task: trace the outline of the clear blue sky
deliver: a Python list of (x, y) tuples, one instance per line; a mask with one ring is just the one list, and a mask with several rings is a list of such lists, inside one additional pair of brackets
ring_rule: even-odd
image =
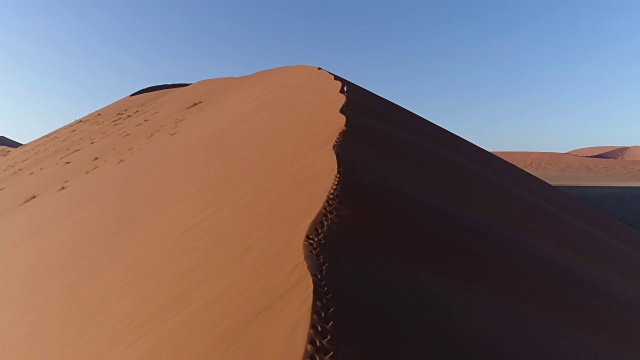
[(224, 76), (238, 76), (281, 65), (306, 64), (323, 67), (405, 107), (488, 150), (532, 150), (565, 151), (586, 145), (640, 145), (640, 1), (478, 1), (474, 0), (406, 1), (163, 1), (51, 1), (7, 0), (0, 2), (0, 133), (25, 143), (144, 87), (160, 83), (189, 82)]

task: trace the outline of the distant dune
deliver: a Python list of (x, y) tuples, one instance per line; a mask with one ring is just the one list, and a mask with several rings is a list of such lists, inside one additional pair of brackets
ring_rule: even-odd
[[(314, 67), (298, 66), (270, 70), (243, 77), (201, 81), (187, 87), (160, 90), (124, 98), (0, 158), (0, 289), (0, 354), (7, 359), (495, 359), (637, 359), (640, 354), (640, 235), (531, 175), (406, 110), (346, 80)], [(557, 154), (541, 160), (518, 155), (519, 160), (544, 165), (576, 155)]]
[(16, 148), (22, 145), (21, 143), (15, 141), (8, 138), (4, 136), (0, 136), (0, 147)]
[(602, 146), (600, 147), (592, 147), (573, 150), (568, 152), (568, 154), (585, 157), (589, 157), (609, 159), (630, 160), (640, 160), (640, 146)]
[(598, 146), (596, 147), (592, 147), (582, 148), (574, 150), (567, 152), (569, 154), (578, 156), (587, 157), (597, 156), (610, 151), (619, 149), (627, 147), (619, 146)]
[(554, 185), (605, 186), (640, 186), (640, 147), (634, 146), (629, 147), (619, 146), (603, 146), (578, 149), (565, 153), (535, 152), (495, 152), (496, 155), (532, 174)]

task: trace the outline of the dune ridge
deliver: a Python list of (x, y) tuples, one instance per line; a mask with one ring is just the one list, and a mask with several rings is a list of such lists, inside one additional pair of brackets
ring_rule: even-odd
[[(326, 242), (325, 236), (328, 229), (337, 219), (337, 204), (339, 200), (342, 181), (342, 169), (338, 167), (333, 184), (322, 208), (310, 226), (304, 241), (305, 258), (313, 284), (313, 298), (308, 339), (303, 359), (330, 359), (334, 354), (331, 339), (334, 322), (332, 316), (334, 309), (331, 298), (333, 295), (328, 285), (326, 277), (327, 270), (330, 265), (325, 258), (323, 249)], [(340, 143), (344, 132), (344, 128), (338, 136), (333, 147), (338, 163), (340, 155)]]

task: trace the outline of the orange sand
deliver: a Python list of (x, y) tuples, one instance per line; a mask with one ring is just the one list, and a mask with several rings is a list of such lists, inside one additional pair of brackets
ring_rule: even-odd
[(302, 241), (308, 226), (324, 202), (337, 169), (332, 146), (345, 121), (339, 110), (344, 101), (339, 84), (328, 73), (309, 67), (290, 67), (261, 72), (250, 76), (202, 81), (190, 86), (124, 98), (46, 136), (17, 149), (0, 160), (0, 266), (0, 358), (11, 359), (300, 359), (305, 349), (312, 295), (312, 284), (303, 258)]
[(11, 148), (3, 146), (0, 146), (0, 156), (3, 156), (9, 153), (10, 150), (11, 152)]

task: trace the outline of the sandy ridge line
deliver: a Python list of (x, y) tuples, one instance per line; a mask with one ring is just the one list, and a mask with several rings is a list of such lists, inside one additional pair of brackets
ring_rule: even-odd
[(342, 169), (340, 165), (340, 144), (343, 134), (346, 129), (342, 129), (334, 142), (333, 149), (337, 159), (338, 168), (330, 191), (320, 212), (315, 219), (305, 237), (304, 244), (305, 259), (312, 278), (313, 288), (313, 299), (310, 324), (304, 358), (306, 360), (319, 360), (332, 358), (334, 353), (330, 343), (333, 324), (332, 314), (334, 310), (330, 300), (332, 294), (327, 284), (325, 275), (329, 265), (323, 256), (322, 245), (326, 243), (325, 235), (328, 228), (336, 219), (339, 196), (342, 180)]

